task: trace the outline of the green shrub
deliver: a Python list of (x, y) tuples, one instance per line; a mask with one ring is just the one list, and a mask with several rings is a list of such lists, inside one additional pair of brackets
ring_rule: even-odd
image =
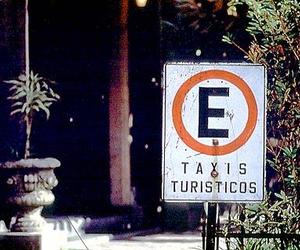
[[(299, 233), (300, 227), (299, 201), (300, 187), (299, 183), (300, 163), (300, 95), (299, 87), (300, 45), (299, 31), (300, 27), (300, 6), (298, 0), (230, 0), (228, 4), (228, 15), (238, 15), (239, 6), (244, 5), (248, 8), (247, 12), (248, 24), (246, 30), (252, 37), (248, 48), (242, 48), (235, 39), (233, 34), (228, 34), (223, 37), (223, 41), (236, 47), (245, 54), (245, 59), (254, 63), (260, 63), (266, 66), (268, 73), (267, 102), (267, 167), (275, 170), (276, 174), (269, 185), (269, 193), (261, 204), (251, 205), (246, 206), (243, 211), (243, 220), (238, 218), (231, 220), (225, 229), (227, 233), (233, 223), (237, 228), (242, 226), (250, 233)], [(281, 245), (280, 239), (250, 239), (244, 249), (280, 249)], [(287, 240), (283, 242), (285, 249), (299, 249), (299, 243)], [(236, 248), (242, 247), (238, 243)], [(273, 187), (277, 184), (277, 190)]]

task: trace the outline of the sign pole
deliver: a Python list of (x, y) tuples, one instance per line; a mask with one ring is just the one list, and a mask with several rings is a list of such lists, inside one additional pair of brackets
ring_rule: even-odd
[(217, 203), (208, 203), (208, 208), (207, 225), (207, 229), (206, 246), (206, 250), (214, 250), (215, 248), (215, 238), (216, 226), (217, 208)]

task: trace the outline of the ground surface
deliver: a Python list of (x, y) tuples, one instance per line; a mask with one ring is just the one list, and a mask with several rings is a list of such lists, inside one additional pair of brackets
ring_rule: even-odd
[[(109, 240), (110, 236), (100, 235), (96, 235), (88, 237), (84, 237), (85, 246), (80, 240), (69, 241), (67, 250), (87, 250), (85, 249), (94, 250), (159, 250), (202, 250), (202, 238), (199, 233), (195, 232), (186, 232), (181, 234), (167, 233), (160, 233), (143, 236), (134, 236), (130, 238), (126, 239), (118, 240)], [(224, 244), (221, 239), (219, 250), (225, 249)]]

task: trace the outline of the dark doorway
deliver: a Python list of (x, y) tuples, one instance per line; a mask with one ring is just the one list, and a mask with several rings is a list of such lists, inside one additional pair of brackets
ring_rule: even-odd
[[(118, 1), (87, 1), (83, 3), (78, 1), (64, 0), (30, 0), (30, 36), (31, 68), (58, 83), (56, 87), (62, 99), (54, 108), (48, 123), (41, 119), (35, 124), (37, 128), (34, 137), (35, 152), (39, 155), (54, 156), (61, 160), (63, 166), (56, 172), (60, 183), (54, 191), (57, 198), (52, 208), (51, 214), (80, 214), (103, 215), (113, 212), (109, 198), (110, 189), (108, 139), (108, 92), (110, 64), (115, 28), (114, 24), (117, 11)], [(136, 8), (133, 0), (130, 4), (129, 23), (129, 60), (130, 104), (134, 119), (132, 130), (133, 140), (131, 150), (132, 184), (136, 189), (136, 202), (144, 208), (144, 212), (149, 224), (155, 222), (158, 217), (156, 209), (160, 202), (161, 164), (161, 101), (160, 74), (161, 70), (160, 59), (160, 32), (159, 7), (157, 3), (150, 1), (146, 8), (142, 9)]]
[(56, 202), (50, 209), (52, 214), (102, 214), (108, 211), (109, 205), (108, 123), (108, 100), (109, 60), (111, 52), (110, 43), (112, 37), (111, 30), (111, 17), (106, 13), (113, 13), (113, 7), (106, 1), (88, 1), (60, 0), (30, 0), (30, 53), (31, 69), (57, 82), (56, 88), (61, 96), (61, 101), (54, 106), (48, 123), (41, 119), (35, 124), (36, 132), (33, 136), (34, 152), (40, 156), (53, 156), (61, 160), (62, 166), (56, 171), (60, 183), (54, 191), (56, 195)]

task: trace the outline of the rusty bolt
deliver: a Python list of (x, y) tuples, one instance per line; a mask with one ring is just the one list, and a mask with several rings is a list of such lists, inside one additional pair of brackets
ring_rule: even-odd
[(214, 179), (215, 178), (218, 176), (218, 172), (215, 170), (214, 169), (211, 173), (211, 175)]
[(213, 146), (218, 146), (219, 144), (219, 140), (217, 139), (213, 139), (212, 142)]

